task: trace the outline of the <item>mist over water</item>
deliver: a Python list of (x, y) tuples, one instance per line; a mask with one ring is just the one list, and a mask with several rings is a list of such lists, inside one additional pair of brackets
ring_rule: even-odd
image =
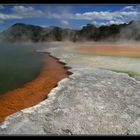
[(2, 94), (6, 92), (17, 88), (22, 86), (26, 83), (32, 80), (39, 74), (40, 70), (43, 65), (42, 56), (40, 53), (35, 53), (35, 51), (37, 47), (37, 45), (33, 44), (27, 44), (17, 43), (13, 44), (9, 43), (0, 43), (0, 94)]

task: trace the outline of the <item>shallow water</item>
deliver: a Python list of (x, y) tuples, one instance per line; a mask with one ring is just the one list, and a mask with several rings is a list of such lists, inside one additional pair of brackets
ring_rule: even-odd
[(92, 43), (94, 42), (86, 43), (85, 41), (85, 44), (75, 45), (71, 51), (71, 52), (77, 54), (73, 56), (69, 61), (70, 64), (79, 65), (83, 65), (87, 66), (87, 65), (91, 67), (111, 70), (126, 73), (130, 73), (130, 72), (136, 75), (137, 75), (137, 79), (140, 79), (140, 43), (135, 43), (127, 44), (129, 43), (108, 44)]
[(34, 45), (36, 44), (16, 44), (0, 43), (0, 94), (2, 94), (6, 93), (6, 92), (17, 88), (30, 81), (36, 77), (38, 75), (43, 64), (42, 59), (40, 58), (42, 58), (41, 54), (33, 52), (38, 47)]

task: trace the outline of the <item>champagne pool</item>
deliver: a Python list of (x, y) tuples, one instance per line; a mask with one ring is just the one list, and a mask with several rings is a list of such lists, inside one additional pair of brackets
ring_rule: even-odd
[(36, 50), (37, 46), (38, 45), (30, 44), (26, 44), (18, 43), (14, 44), (6, 43), (0, 43), (0, 95), (1, 95), (7, 92), (20, 87), (26, 83), (33, 80), (39, 73), (41, 68), (43, 66), (42, 55), (39, 53), (37, 53), (33, 50)]
[(44, 49), (42, 48), (45, 47), (49, 47), (49, 44), (38, 43), (18, 44), (5, 44), (5, 43), (0, 45), (0, 100), (0, 122), (4, 121), (5, 117), (6, 117), (18, 111), (35, 105), (47, 98), (48, 95), (51, 90), (52, 89), (57, 86), (57, 83), (64, 78), (68, 77), (71, 73), (67, 71), (69, 69), (63, 64), (58, 62), (58, 59), (52, 57), (47, 53), (37, 53), (36, 50)]

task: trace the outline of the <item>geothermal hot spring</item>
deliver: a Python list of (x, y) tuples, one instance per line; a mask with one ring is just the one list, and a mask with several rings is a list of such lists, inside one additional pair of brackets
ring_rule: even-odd
[[(65, 68), (64, 64), (58, 63), (58, 59), (49, 56), (48, 53), (39, 53), (34, 50), (44, 49), (50, 45), (47, 43), (43, 44), (34, 43), (36, 44), (30, 43), (25, 44), (19, 43), (21, 44), (15, 44), (1, 43), (0, 46), (0, 122), (2, 122), (7, 116), (20, 110), (35, 105), (41, 101), (47, 98), (47, 94), (56, 86), (58, 82), (64, 78), (68, 77), (70, 73)], [(95, 67), (105, 69), (111, 70), (117, 72), (121, 72), (126, 73), (130, 76), (140, 81), (140, 43), (129, 43), (121, 44), (123, 43), (112, 44), (88, 42), (78, 43), (74, 43), (56, 42), (56, 46), (62, 46), (58, 49), (67, 55), (73, 54), (71, 55), (74, 57), (70, 57), (67, 61), (70, 65), (78, 65), (89, 66), (95, 68)], [(52, 45), (55, 46), (55, 44)]]
[[(66, 77), (70, 74), (67, 70), (67, 67), (63, 66), (65, 65), (57, 61), (59, 60), (51, 56), (47, 53), (41, 53), (34, 51), (41, 48), (41, 45), (37, 44), (24, 44), (20, 43), (22, 44), (1, 44), (0, 47), (0, 122), (2, 122), (5, 118), (6, 117), (18, 111), (31, 106), (35, 105), (41, 101), (47, 98), (48, 93), (52, 90), (51, 89), (55, 87), (59, 81)], [(47, 43), (44, 47), (48, 47)]]
[(34, 50), (36, 46), (29, 44), (31, 45), (19, 44), (8, 44), (1, 43), (0, 46), (0, 95), (5, 93), (11, 90), (15, 89), (32, 80), (33, 79), (38, 75), (41, 68), (43, 64), (42, 59), (41, 60), (42, 55), (33, 51)]
[(84, 65), (84, 64), (94, 67), (111, 70), (116, 72), (120, 72), (125, 73), (132, 77), (138, 79), (136, 80), (140, 80), (140, 42), (121, 42), (113, 43), (107, 42), (101, 43), (87, 42), (89, 43), (84, 43), (78, 47), (77, 46), (76, 52), (80, 55), (78, 55), (74, 58), (74, 62), (72, 59), (71, 62), (73, 64), (80, 64)]

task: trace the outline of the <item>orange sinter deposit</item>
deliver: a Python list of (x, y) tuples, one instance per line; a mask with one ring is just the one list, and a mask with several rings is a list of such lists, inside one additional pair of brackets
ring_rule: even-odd
[(108, 44), (102, 45), (95, 45), (95, 44), (93, 45), (89, 44), (91, 45), (87, 45), (79, 47), (78, 50), (80, 52), (90, 54), (101, 55), (116, 56), (132, 57), (140, 57), (140, 46), (138, 45), (134, 45), (136, 44), (132, 45), (106, 45)]
[(51, 89), (55, 87), (60, 80), (67, 77), (71, 73), (67, 71), (69, 69), (65, 67), (64, 64), (58, 62), (58, 59), (52, 57), (47, 53), (42, 54), (44, 55), (44, 60), (43, 58), (44, 64), (44, 65), (40, 73), (36, 79), (26, 84), (22, 87), (6, 93), (6, 94), (0, 96), (0, 122), (2, 122), (3, 121), (5, 117), (22, 109), (35, 105), (41, 101), (47, 98), (47, 96)]

